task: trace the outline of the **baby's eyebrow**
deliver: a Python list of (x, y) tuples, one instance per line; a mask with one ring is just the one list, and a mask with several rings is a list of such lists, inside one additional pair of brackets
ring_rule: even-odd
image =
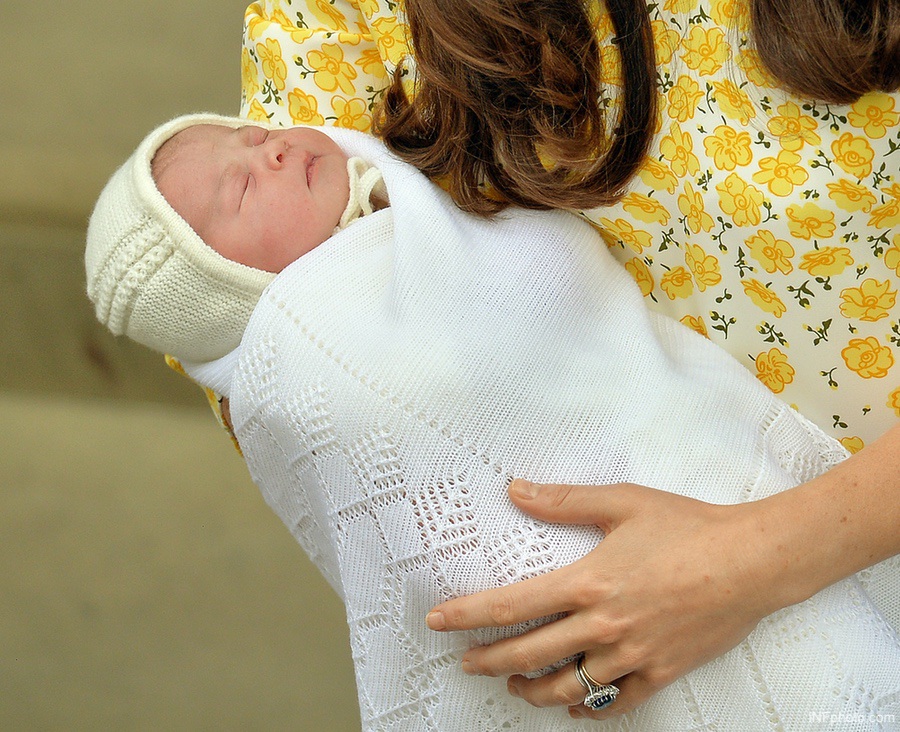
[(252, 132), (248, 132), (256, 128), (252, 125), (244, 125), (237, 128), (236, 127), (234, 131), (244, 143), (249, 145), (253, 143), (252, 136)]

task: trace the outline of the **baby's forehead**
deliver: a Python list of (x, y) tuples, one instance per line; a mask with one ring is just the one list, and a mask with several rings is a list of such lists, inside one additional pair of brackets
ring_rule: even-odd
[(160, 145), (151, 161), (151, 173), (153, 178), (157, 183), (179, 160), (193, 152), (200, 152), (204, 149), (211, 149), (217, 139), (233, 131), (233, 129), (222, 125), (200, 124), (191, 126), (177, 132)]
[(193, 144), (212, 143), (216, 140), (233, 133), (244, 125), (235, 127), (206, 123), (189, 126), (178, 132), (170, 138), (167, 142), (175, 142), (180, 145)]
[(236, 128), (218, 125), (202, 124), (188, 127), (174, 134), (159, 147), (151, 162), (151, 174), (157, 189), (168, 204), (203, 238), (213, 207), (213, 202), (219, 181), (219, 166), (217, 155), (218, 142), (226, 135), (233, 134)]

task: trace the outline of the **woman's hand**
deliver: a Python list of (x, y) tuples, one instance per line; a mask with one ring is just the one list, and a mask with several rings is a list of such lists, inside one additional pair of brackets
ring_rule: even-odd
[[(467, 673), (494, 676), (513, 674), (508, 683), (509, 692), (537, 706), (571, 705), (570, 714), (602, 718), (628, 711), (682, 675), (730, 650), (744, 639), (764, 616), (801, 598), (779, 596), (768, 583), (790, 563), (768, 552), (767, 521), (760, 502), (733, 506), (718, 506), (632, 484), (593, 487), (556, 485), (538, 486), (515, 480), (509, 491), (514, 502), (533, 516), (546, 521), (597, 525), (607, 536), (594, 550), (568, 567), (513, 585), (442, 603), (428, 615), (427, 622), (433, 630), (457, 630), (508, 625), (561, 612), (568, 615), (525, 634), (466, 652), (462, 667)], [(586, 692), (575, 677), (573, 664), (540, 678), (529, 679), (519, 674), (538, 670), (571, 655), (585, 652), (585, 668), (598, 683), (613, 683), (622, 690), (616, 702), (603, 712), (592, 712), (581, 704)]]
[[(541, 520), (597, 525), (607, 537), (583, 558), (566, 567), (520, 583), (443, 603), (432, 610), (426, 621), (433, 630), (459, 630), (511, 624), (563, 612), (567, 616), (522, 635), (468, 651), (462, 665), (468, 673), (491, 675), (511, 674), (509, 692), (539, 706), (568, 704), (572, 714), (602, 718), (628, 711), (677, 678), (738, 645), (765, 615), (807, 598), (836, 581), (900, 552), (900, 423), (864, 449), (812, 481), (758, 501), (731, 506), (718, 506), (632, 484), (605, 486), (536, 486), (517, 480), (510, 487), (510, 497), (521, 508)], [(576, 679), (572, 665), (533, 681), (521, 676), (584, 651), (587, 672), (599, 683), (615, 683), (622, 691), (609, 709), (593, 713), (581, 704), (585, 692)]]

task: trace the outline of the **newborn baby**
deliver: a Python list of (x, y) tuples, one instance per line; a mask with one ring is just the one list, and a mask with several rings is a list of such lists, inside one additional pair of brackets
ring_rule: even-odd
[(151, 170), (159, 191), (207, 245), (226, 258), (245, 265), (270, 272), (279, 272), (288, 264), (327, 239), (338, 225), (349, 200), (348, 157), (328, 136), (313, 128), (301, 127), (270, 129), (253, 126), (231, 127), (214, 124), (195, 124), (176, 133), (163, 144), (152, 158)]
[[(102, 322), (183, 358), (195, 379), (230, 398), (234, 429), (255, 483), (346, 604), (363, 729), (444, 732), (509, 729), (525, 732), (612, 729), (670, 732), (681, 730), (811, 729), (812, 714), (857, 720), (846, 729), (875, 729), (866, 715), (895, 713), (900, 695), (900, 641), (855, 578), (766, 618), (739, 647), (672, 684), (639, 708), (611, 723), (571, 720), (563, 709), (534, 709), (507, 694), (504, 679), (466, 676), (459, 665), (468, 647), (518, 631), (512, 627), (469, 633), (431, 633), (423, 621), (428, 609), (448, 598), (527, 578), (572, 562), (603, 539), (594, 528), (543, 524), (510, 505), (505, 489), (514, 475), (542, 483), (638, 483), (718, 504), (757, 500), (812, 478), (844, 458), (844, 449), (779, 400), (725, 351), (676, 322), (649, 312), (635, 283), (610, 255), (597, 232), (571, 212), (510, 210), (490, 221), (457, 210), (447, 195), (369, 136), (344, 130), (323, 130), (338, 149), (306, 133), (242, 127), (240, 120), (192, 130), (194, 122), (175, 122), (150, 136), (109, 183), (90, 222), (87, 259), (89, 290)], [(363, 187), (341, 177), (340, 152), (374, 166), (357, 177), (383, 179), (383, 194), (357, 196), (366, 215), (341, 228), (341, 190)], [(157, 158), (155, 184), (150, 162), (166, 140), (184, 130)], [(276, 196), (268, 186), (283, 172), (287, 180)], [(321, 183), (325, 193), (310, 210), (309, 198)]]
[(114, 332), (191, 363), (219, 358), (237, 347), (250, 313), (274, 274), (361, 216), (387, 204), (380, 173), (358, 157), (350, 158), (329, 136), (311, 127), (276, 128), (247, 125), (245, 120), (214, 115), (189, 115), (170, 121), (152, 132), (106, 185), (90, 221), (86, 259), (89, 298), (94, 302), (98, 318)]

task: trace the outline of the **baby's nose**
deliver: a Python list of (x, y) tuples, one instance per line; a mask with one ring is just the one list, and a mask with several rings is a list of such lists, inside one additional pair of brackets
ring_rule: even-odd
[(263, 158), (266, 166), (274, 170), (278, 170), (283, 166), (285, 154), (287, 150), (287, 146), (284, 141), (276, 138), (267, 140), (261, 145)]

